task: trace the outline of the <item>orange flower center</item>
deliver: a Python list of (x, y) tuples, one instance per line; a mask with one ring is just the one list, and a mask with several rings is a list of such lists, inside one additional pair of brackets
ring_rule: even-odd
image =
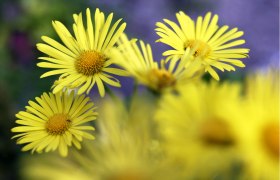
[(175, 84), (176, 80), (173, 75), (173, 74), (168, 71), (164, 69), (152, 69), (149, 73), (148, 78), (149, 76), (150, 82), (156, 86), (156, 90), (160, 90), (173, 85)]
[(80, 73), (84, 75), (89, 76), (99, 73), (102, 69), (104, 65), (105, 60), (105, 56), (102, 54), (98, 52), (94, 51), (86, 51), (82, 53), (76, 61), (75, 63), (75, 67), (78, 73)]
[(205, 58), (210, 54), (211, 50), (210, 46), (207, 44), (199, 40), (191, 40), (187, 41), (184, 45), (185, 49), (190, 48), (192, 52), (193, 51), (194, 51), (193, 54), (194, 57), (198, 57)]
[(270, 124), (266, 126), (263, 130), (263, 142), (266, 148), (271, 154), (273, 156), (277, 157), (278, 160), (279, 156), (279, 127), (277, 123), (273, 124)]
[(46, 124), (46, 129), (48, 133), (54, 135), (58, 135), (62, 134), (69, 128), (71, 121), (68, 117), (68, 115), (60, 113), (61, 114), (56, 114), (54, 115), (50, 118), (49, 119)]
[(204, 122), (200, 130), (201, 130), (200, 132), (201, 138), (204, 143), (208, 145), (215, 145), (228, 146), (233, 144), (234, 142), (232, 135), (228, 126), (224, 121), (220, 120), (216, 119), (218, 120), (211, 120)]

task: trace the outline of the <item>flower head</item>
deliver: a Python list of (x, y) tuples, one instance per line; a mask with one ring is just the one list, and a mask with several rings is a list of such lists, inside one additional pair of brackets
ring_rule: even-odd
[(166, 44), (174, 48), (163, 53), (163, 55), (169, 58), (179, 59), (184, 54), (187, 49), (189, 49), (192, 56), (192, 62), (198, 62), (202, 65), (201, 67), (205, 72), (209, 72), (214, 78), (218, 80), (219, 76), (213, 68), (214, 67), (222, 71), (226, 70), (229, 71), (236, 69), (232, 65), (240, 67), (245, 67), (242, 61), (238, 60), (239, 59), (246, 58), (249, 51), (249, 49), (243, 48), (235, 48), (236, 46), (244, 44), (245, 40), (239, 38), (244, 34), (236, 28), (226, 31), (230, 28), (226, 25), (221, 27), (217, 26), (218, 19), (218, 15), (211, 16), (210, 12), (205, 15), (205, 17), (198, 17), (195, 23), (189, 16), (182, 12), (176, 14), (179, 25), (169, 20), (164, 19), (165, 24), (158, 21), (156, 31), (160, 38), (158, 41)]
[(21, 111), (15, 115), (19, 119), (15, 122), (20, 125), (11, 129), (13, 133), (21, 133), (12, 137), (17, 139), (18, 137), (17, 144), (27, 144), (21, 149), (24, 151), (32, 150), (40, 153), (44, 150), (47, 152), (59, 149), (59, 153), (63, 156), (67, 156), (68, 146), (72, 146), (73, 143), (76, 148), (80, 149), (81, 147), (80, 143), (83, 138), (94, 139), (94, 136), (85, 131), (93, 131), (95, 129), (91, 126), (84, 124), (95, 119), (97, 114), (94, 110), (94, 105), (89, 98), (83, 95), (77, 96), (72, 92), (69, 94), (66, 92), (54, 94), (50, 93), (49, 94), (45, 93), (40, 97), (35, 98), (37, 102), (29, 101), (29, 106), (26, 106), (26, 111)]
[(120, 101), (113, 101), (110, 99), (103, 99), (100, 105), (99, 120), (97, 123), (98, 129), (96, 141), (86, 142), (82, 151), (74, 152), (67, 158), (59, 160), (58, 157), (48, 154), (44, 156), (34, 156), (25, 158), (22, 165), (22, 175), (27, 179), (81, 179), (89, 180), (93, 179), (100, 180), (148, 180), (161, 179), (166, 180), (173, 179), (182, 179), (180, 168), (172, 163), (168, 161), (168, 157), (164, 156), (161, 152), (160, 144), (155, 137), (151, 119), (152, 112), (151, 110), (155, 107), (148, 98), (138, 97), (134, 99), (129, 111), (124, 103)]
[[(207, 179), (218, 175), (222, 176), (223, 172), (229, 172), (233, 161), (236, 155), (236, 145), (238, 142), (237, 137), (232, 130), (231, 123), (238, 119), (240, 102), (239, 94), (240, 86), (237, 84), (232, 85), (227, 83), (220, 85), (215, 82), (208, 84), (200, 82), (186, 84), (178, 88), (177, 93), (166, 93), (160, 101), (159, 108), (156, 114), (156, 121), (159, 126), (159, 131), (163, 138), (163, 146), (168, 154), (174, 157), (176, 160), (185, 164), (187, 179)], [(216, 163), (208, 163), (213, 161)], [(225, 177), (221, 179), (229, 179)]]
[(101, 97), (105, 96), (104, 83), (106, 83), (113, 86), (120, 87), (120, 82), (109, 74), (124, 75), (123, 71), (117, 68), (111, 67), (112, 63), (112, 58), (108, 52), (112, 48), (119, 37), (126, 27), (126, 23), (123, 23), (119, 26), (121, 19), (120, 19), (110, 27), (112, 21), (113, 15), (112, 13), (105, 19), (104, 13), (96, 9), (94, 18), (94, 26), (91, 17), (91, 13), (88, 8), (86, 12), (87, 22), (87, 28), (84, 27), (82, 17), (82, 13), (73, 15), (74, 19), (73, 29), (74, 33), (74, 38), (71, 34), (61, 22), (55, 21), (52, 23), (55, 30), (64, 44), (62, 44), (46, 36), (42, 36), (42, 40), (46, 43), (41, 43), (37, 44), (37, 48), (49, 57), (40, 57), (39, 59), (47, 62), (41, 62), (37, 64), (39, 67), (55, 69), (42, 75), (40, 78), (59, 74), (61, 75), (54, 85), (53, 93), (56, 93), (65, 87), (70, 88), (79, 88), (78, 93), (79, 94), (86, 92), (88, 93), (96, 83)]
[(117, 61), (116, 63), (126, 70), (130, 76), (134, 77), (139, 83), (144, 85), (155, 91), (160, 92), (181, 83), (184, 83), (190, 80), (190, 78), (194, 76), (194, 72), (199, 68), (194, 66), (198, 64), (196, 64), (186, 67), (189, 58), (187, 53), (183, 56), (179, 62), (172, 61), (168, 63), (166, 60), (161, 60), (160, 63), (154, 60), (150, 44), (146, 44), (140, 40), (138, 44), (135, 39), (129, 40), (125, 34), (123, 34), (118, 42), (119, 47), (112, 50), (112, 54), (116, 57)]
[(279, 139), (280, 135), (279, 126), (279, 87), (279, 72), (273, 72), (263, 73), (259, 72), (258, 74), (250, 75), (246, 83), (244, 107), (243, 106), (244, 112), (240, 120), (232, 123), (232, 125), (238, 133), (239, 138), (241, 143), (240, 144), (241, 153), (245, 162), (248, 172), (249, 179), (279, 179)]

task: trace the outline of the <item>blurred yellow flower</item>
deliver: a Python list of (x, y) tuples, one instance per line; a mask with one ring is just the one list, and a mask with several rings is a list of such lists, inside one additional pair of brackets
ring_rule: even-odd
[[(94, 164), (92, 164), (92, 170), (96, 176), (94, 179), (122, 180), (129, 179), (145, 180), (164, 179), (170, 179), (175, 178), (180, 175), (179, 170), (174, 169), (174, 165), (168, 162), (169, 158), (164, 156), (161, 152), (160, 142), (157, 139), (152, 119), (155, 106), (154, 105), (155, 101), (150, 100), (151, 97), (137, 96), (139, 97), (134, 98), (128, 111), (125, 107), (125, 104), (121, 102), (105, 101), (103, 103), (100, 107), (100, 120), (98, 126), (100, 133), (95, 144), (95, 151), (89, 150), (91, 153), (90, 157), (94, 159)], [(86, 159), (89, 156), (85, 156)]]
[(230, 169), (237, 156), (237, 151), (235, 146), (237, 142), (236, 134), (233, 133), (231, 123), (239, 118), (239, 109), (240, 100), (239, 96), (240, 88), (239, 84), (234, 84), (224, 83), (220, 85), (215, 82), (208, 84), (200, 82), (188, 84), (179, 88), (177, 93), (166, 94), (160, 102), (158, 110), (155, 117), (159, 126), (159, 130), (163, 138), (163, 144), (167, 153), (173, 156), (177, 161), (185, 163), (186, 179), (208, 179), (220, 176), (227, 180), (230, 176)]
[(233, 123), (237, 132), (240, 137), (240, 147), (242, 151), (243, 158), (245, 158), (246, 166), (249, 170), (249, 179), (259, 180), (264, 179), (275, 180), (279, 179), (279, 135), (280, 137), (279, 128), (279, 92), (279, 72), (275, 72), (264, 73), (260, 72), (249, 77), (245, 86), (245, 92), (244, 113), (241, 120)]
[(93, 180), (92, 175), (93, 174), (87, 173), (86, 174), (80, 164), (76, 164), (73, 160), (70, 155), (66, 158), (61, 157), (56, 154), (39, 154), (41, 155), (23, 156), (21, 157), (19, 165), (19, 174), (21, 179), (24, 180), (36, 180), (40, 179), (45, 180), (79, 180), (77, 179), (86, 180)]
[(186, 52), (186, 55), (182, 57), (178, 64), (174, 61), (172, 61), (168, 64), (165, 60), (161, 60), (160, 64), (154, 60), (150, 44), (145, 44), (141, 39), (138, 45), (135, 39), (129, 40), (125, 34), (123, 34), (118, 42), (119, 47), (112, 50), (112, 53), (117, 61), (116, 60), (116, 64), (118, 64), (128, 72), (130, 76), (136, 79), (139, 83), (144, 85), (155, 91), (160, 92), (181, 83), (184, 83), (190, 80), (190, 79), (199, 76), (195, 73), (199, 67), (197, 65), (199, 64), (193, 64), (187, 68), (185, 67), (188, 62), (189, 58)]
[(169, 164), (168, 159), (161, 154), (160, 145), (153, 135), (151, 116), (153, 107), (153, 103), (149, 103), (148, 99), (139, 96), (132, 104), (129, 111), (125, 106), (125, 104), (118, 100), (114, 101), (110, 99), (104, 99), (100, 105), (99, 121), (97, 122), (98, 130), (95, 141), (90, 142), (86, 141), (82, 150), (77, 152), (73, 152), (69, 158), (61, 160), (54, 156), (47, 158), (41, 157), (32, 157), (33, 161), (30, 164), (30, 157), (24, 160), (22, 166), (23, 174), (26, 179), (63, 179), (104, 180), (147, 180), (164, 179), (169, 180), (174, 178), (179, 180), (180, 169), (172, 164)]
[(68, 152), (68, 147), (73, 145), (80, 150), (81, 146), (80, 143), (84, 138), (89, 139), (94, 139), (94, 136), (85, 131), (93, 131), (94, 127), (84, 124), (86, 123), (95, 120), (97, 114), (94, 110), (94, 105), (86, 95), (75, 96), (73, 90), (69, 95), (67, 92), (54, 94), (50, 93), (49, 94), (45, 93), (40, 97), (35, 98), (37, 102), (29, 101), (29, 106), (26, 106), (26, 111), (21, 111), (16, 114), (17, 119), (16, 122), (19, 126), (12, 128), (12, 132), (17, 133), (13, 138), (17, 138), (17, 144), (27, 144), (21, 150), (26, 151), (31, 150), (40, 153), (44, 150), (47, 152), (58, 149), (61, 156), (67, 156)]
[(49, 56), (38, 58), (47, 62), (41, 62), (37, 64), (39, 67), (55, 69), (42, 75), (41, 78), (53, 75), (60, 74), (59, 80), (54, 84), (53, 92), (56, 93), (65, 87), (72, 88), (79, 88), (78, 95), (85, 92), (89, 93), (96, 82), (100, 94), (102, 97), (105, 95), (104, 82), (113, 86), (120, 87), (120, 84), (118, 80), (108, 74), (124, 75), (123, 71), (117, 68), (111, 67), (113, 62), (108, 50), (113, 47), (119, 37), (126, 27), (126, 23), (123, 23), (119, 26), (121, 19), (120, 19), (110, 28), (113, 16), (113, 12), (105, 19), (104, 13), (96, 9), (94, 18), (94, 26), (91, 17), (91, 13), (89, 9), (86, 10), (87, 22), (87, 28), (85, 28), (83, 24), (82, 13), (73, 15), (74, 19), (73, 29), (75, 37), (74, 38), (64, 25), (60, 21), (55, 21), (52, 23), (55, 30), (64, 44), (64, 45), (46, 36), (42, 36), (42, 40), (47, 44), (41, 43), (37, 44), (37, 49)]
[(236, 28), (227, 31), (229, 27), (225, 25), (221, 27), (217, 26), (218, 19), (218, 15), (214, 15), (211, 19), (211, 12), (207, 13), (204, 18), (199, 16), (195, 22), (187, 15), (181, 11), (176, 15), (179, 25), (167, 19), (163, 20), (166, 24), (159, 22), (156, 23), (156, 32), (160, 37), (158, 41), (166, 44), (175, 49), (169, 50), (163, 53), (164, 56), (168, 56), (172, 59), (178, 59), (185, 53), (186, 49), (189, 49), (192, 56), (192, 61), (197, 63), (197, 61), (201, 64), (201, 68), (206, 72), (209, 72), (214, 79), (219, 80), (219, 76), (213, 68), (214, 67), (222, 71), (226, 70), (230, 71), (235, 69), (232, 65), (240, 67), (245, 67), (242, 61), (238, 60), (239, 59), (246, 58), (249, 51), (249, 49), (243, 48), (235, 48), (236, 46), (244, 44), (246, 40), (238, 39), (244, 33)]

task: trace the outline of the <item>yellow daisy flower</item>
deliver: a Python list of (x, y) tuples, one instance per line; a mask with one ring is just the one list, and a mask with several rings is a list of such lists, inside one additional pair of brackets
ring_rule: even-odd
[(248, 179), (260, 180), (263, 179), (275, 180), (279, 179), (279, 138), (280, 134), (279, 129), (279, 110), (279, 72), (269, 72), (268, 74), (258, 73), (260, 74), (251, 75), (247, 80), (245, 95), (244, 113), (240, 121), (236, 121), (233, 125), (240, 136), (240, 148), (248, 170)]
[(194, 83), (179, 87), (176, 94), (166, 93), (161, 100), (155, 118), (159, 126), (159, 131), (163, 138), (163, 145), (167, 153), (174, 157), (177, 161), (185, 164), (186, 179), (209, 179), (212, 177), (221, 177), (221, 179), (227, 179), (231, 176), (230, 172), (232, 163), (237, 156), (237, 151), (236, 146), (237, 141), (236, 134), (233, 133), (230, 122), (239, 118), (239, 107), (240, 103), (239, 94), (240, 86), (237, 84), (230, 84), (226, 83), (219, 85), (214, 82), (209, 85), (201, 82)]
[(78, 95), (85, 92), (89, 93), (96, 82), (100, 95), (105, 96), (104, 83), (106, 83), (113, 86), (120, 87), (120, 82), (109, 74), (124, 75), (123, 71), (117, 68), (111, 67), (113, 62), (108, 50), (114, 46), (119, 37), (126, 27), (126, 23), (123, 23), (119, 26), (121, 19), (120, 19), (110, 28), (113, 16), (113, 12), (105, 19), (104, 13), (96, 9), (94, 18), (94, 26), (91, 17), (91, 13), (89, 9), (86, 10), (87, 24), (87, 28), (84, 27), (82, 17), (82, 13), (73, 15), (74, 19), (73, 29), (75, 37), (74, 38), (64, 25), (60, 21), (55, 21), (52, 23), (54, 28), (64, 45), (46, 36), (42, 36), (42, 40), (46, 43), (41, 43), (37, 44), (37, 49), (49, 56), (38, 58), (47, 62), (41, 62), (37, 64), (39, 67), (55, 69), (43, 74), (40, 78), (60, 74), (60, 78), (54, 85), (53, 93), (56, 93), (65, 87), (72, 88), (79, 88)]
[(156, 180), (161, 179), (165, 180), (176, 179), (180, 179), (180, 169), (167, 161), (168, 157), (163, 157), (160, 151), (160, 145), (153, 137), (151, 129), (151, 109), (154, 107), (147, 98), (138, 97), (130, 108), (129, 113), (122, 101), (113, 101), (110, 99), (105, 99), (101, 102), (100, 107), (99, 121), (97, 122), (98, 130), (96, 141), (86, 142), (82, 150), (72, 154), (66, 159), (58, 159), (58, 157), (48, 155), (36, 157), (28, 157), (23, 160), (22, 169), (22, 175), (27, 179), (63, 179), (104, 180)]
[(163, 53), (164, 56), (168, 56), (171, 58), (179, 59), (184, 54), (186, 49), (191, 49), (192, 58), (193, 63), (197, 61), (202, 65), (202, 69), (206, 72), (208, 72), (217, 80), (219, 80), (219, 76), (213, 68), (214, 67), (222, 71), (226, 70), (230, 71), (235, 69), (232, 65), (240, 67), (245, 67), (242, 61), (238, 60), (239, 59), (246, 58), (249, 51), (249, 49), (243, 48), (236, 48), (236, 46), (244, 44), (245, 40), (239, 38), (243, 35), (243, 31), (238, 31), (238, 27), (227, 31), (229, 27), (225, 25), (221, 27), (217, 26), (218, 18), (218, 14), (211, 17), (211, 13), (209, 12), (203, 17), (199, 16), (195, 22), (187, 15), (180, 11), (176, 15), (179, 25), (167, 19), (162, 20), (167, 24), (159, 22), (156, 23), (156, 32), (160, 37), (158, 41), (166, 44), (175, 49), (169, 50)]
[(13, 138), (18, 138), (17, 144), (27, 144), (21, 149), (24, 151), (32, 150), (32, 154), (35, 151), (39, 153), (45, 150), (45, 152), (53, 151), (57, 149), (62, 156), (67, 156), (68, 150), (68, 146), (72, 146), (72, 144), (79, 149), (81, 148), (80, 142), (85, 138), (90, 139), (94, 139), (94, 136), (85, 131), (93, 131), (95, 129), (91, 126), (84, 124), (86, 123), (95, 120), (97, 114), (94, 110), (94, 104), (91, 102), (89, 97), (85, 97), (85, 95), (75, 96), (73, 90), (70, 94), (66, 92), (54, 94), (50, 93), (49, 94), (45, 93), (40, 97), (35, 98), (37, 102), (29, 101), (29, 106), (26, 106), (26, 111), (21, 111), (15, 115), (18, 119), (16, 122), (19, 126), (12, 128), (12, 132), (21, 134), (14, 135)]
[(112, 54), (116, 57), (117, 61), (116, 63), (126, 70), (129, 74), (131, 76), (136, 79), (139, 83), (144, 85), (155, 91), (160, 92), (170, 87), (174, 87), (175, 85), (189, 81), (191, 77), (198, 76), (194, 73), (199, 69), (200, 64), (194, 63), (186, 68), (187, 63), (189, 63), (189, 53), (187, 52), (178, 63), (174, 61), (172, 61), (168, 64), (165, 60), (161, 60), (160, 64), (156, 61), (153, 58), (152, 50), (150, 44), (145, 44), (141, 39), (138, 45), (135, 39), (129, 41), (127, 37), (124, 33), (118, 42), (119, 47), (112, 50)]

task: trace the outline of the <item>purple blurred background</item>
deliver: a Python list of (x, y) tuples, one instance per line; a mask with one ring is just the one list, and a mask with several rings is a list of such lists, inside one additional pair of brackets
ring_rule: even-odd
[[(227, 24), (232, 28), (236, 27), (245, 32), (244, 38), (247, 42), (245, 46), (251, 49), (250, 54), (250, 58), (244, 60), (247, 67), (234, 73), (223, 73), (223, 79), (242, 79), (248, 71), (259, 69), (266, 69), (270, 66), (275, 66), (279, 67), (279, 1), (275, 0), (174, 0), (136, 0), (132, 1), (124, 0), (62, 0), (58, 1), (54, 0), (43, 1), (33, 0), (1, 0), (0, 5), (1, 10), (0, 17), (1, 26), (0, 33), (0, 118), (0, 179), (17, 179), (17, 158), (20, 153), (19, 146), (16, 146), (14, 141), (9, 140), (11, 136), (10, 129), (14, 124), (14, 115), (18, 110), (23, 110), (28, 100), (40, 95), (44, 91), (49, 91), (52, 83), (56, 77), (48, 78), (40, 80), (39, 76), (45, 71), (36, 67), (37, 58), (41, 55), (35, 48), (36, 43), (41, 42), (40, 36), (46, 35), (57, 38), (57, 36), (52, 28), (51, 23), (52, 19), (61, 21), (70, 27), (72, 23), (72, 13), (85, 12), (86, 7), (93, 9), (98, 7), (107, 14), (114, 12), (116, 18), (123, 18), (127, 25), (126, 33), (131, 37), (142, 39), (146, 42), (150, 43), (154, 51), (154, 55), (157, 60), (162, 58), (161, 53), (169, 47), (159, 43), (155, 43), (157, 36), (154, 31), (156, 22), (160, 21), (164, 18), (170, 19), (175, 21), (175, 13), (181, 10), (195, 18), (199, 15), (204, 15), (209, 11), (219, 15), (219, 25)], [(132, 88), (132, 79), (122, 78), (121, 81), (123, 85), (121, 91), (128, 94)]]

